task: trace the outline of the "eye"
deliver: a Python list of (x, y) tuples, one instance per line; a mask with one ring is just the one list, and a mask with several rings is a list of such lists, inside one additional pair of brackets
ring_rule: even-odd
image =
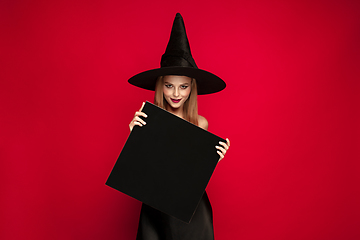
[(181, 89), (185, 89), (188, 88), (188, 85), (183, 85), (182, 84)]
[(170, 88), (172, 87), (172, 84), (165, 84), (165, 87)]

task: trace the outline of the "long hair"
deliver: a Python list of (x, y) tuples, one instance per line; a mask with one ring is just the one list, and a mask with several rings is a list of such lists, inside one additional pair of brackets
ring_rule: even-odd
[[(186, 101), (185, 101), (183, 110), (184, 112), (184, 119), (196, 125), (198, 125), (198, 117), (197, 96), (197, 87), (196, 80), (192, 77), (191, 84), (191, 90), (190, 95)], [(165, 77), (161, 76), (157, 79), (155, 89), (154, 104), (168, 111), (169, 105), (164, 97), (163, 91), (164, 79), (164, 78)]]

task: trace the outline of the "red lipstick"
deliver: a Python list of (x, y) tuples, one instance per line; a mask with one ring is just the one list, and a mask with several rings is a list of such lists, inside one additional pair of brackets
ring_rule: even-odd
[(175, 103), (177, 103), (181, 101), (181, 99), (172, 99), (171, 97), (171, 100)]

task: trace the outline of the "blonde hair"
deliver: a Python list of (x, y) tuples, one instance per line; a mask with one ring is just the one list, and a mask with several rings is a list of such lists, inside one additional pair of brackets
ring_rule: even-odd
[[(185, 100), (183, 111), (184, 109), (184, 119), (196, 125), (198, 125), (198, 117), (197, 96), (197, 87), (196, 80), (192, 77), (191, 84), (191, 90), (190, 95), (186, 101)], [(164, 78), (165, 77), (161, 76), (157, 79), (155, 89), (154, 104), (166, 110), (168, 109), (169, 105), (164, 97), (163, 88), (164, 82)]]

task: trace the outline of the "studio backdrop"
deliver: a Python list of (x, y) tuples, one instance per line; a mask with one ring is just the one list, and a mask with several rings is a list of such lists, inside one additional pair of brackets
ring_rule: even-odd
[(210, 132), (231, 140), (231, 147), (226, 156), (217, 166), (207, 188), (214, 215), (215, 239), (268, 240), (318, 240), (359, 239), (360, 199), (359, 187), (360, 177), (359, 83), (360, 77), (360, 0), (336, 0), (290, 1), (286, 0), (194, 1), (123, 1), (101, 0), (73, 1), (5, 0), (0, 3), (0, 240), (89, 239), (135, 239), (141, 202), (104, 185), (129, 134), (129, 123), (144, 101), (153, 102), (153, 92), (132, 86), (126, 81), (132, 76), (145, 70), (158, 68), (167, 43), (175, 13), (180, 12), (184, 19), (192, 53), (199, 68), (209, 71), (224, 79), (227, 85), (224, 91), (198, 97), (199, 114), (208, 119)]

